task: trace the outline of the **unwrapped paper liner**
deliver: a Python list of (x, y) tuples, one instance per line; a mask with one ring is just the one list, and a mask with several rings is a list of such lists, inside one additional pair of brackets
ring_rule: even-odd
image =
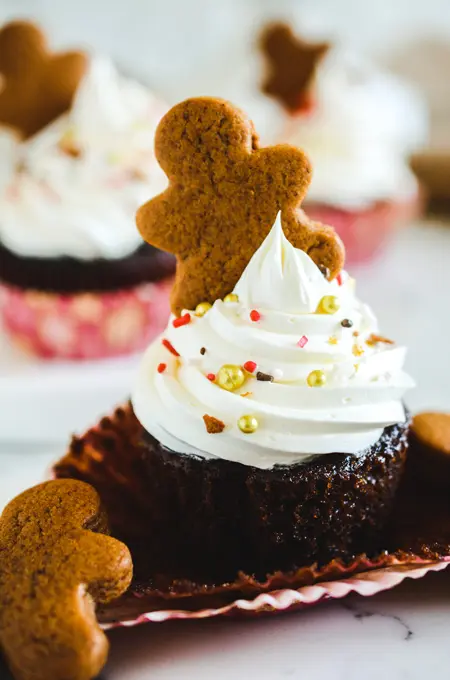
[[(226, 583), (203, 582), (191, 576), (184, 578), (170, 572), (170, 561), (165, 571), (159, 571), (144, 581), (135, 580), (129, 592), (119, 600), (98, 611), (98, 617), (104, 627), (131, 626), (149, 621), (158, 622), (173, 619), (195, 619), (229, 615), (252, 616), (307, 607), (329, 598), (341, 598), (352, 592), (369, 596), (394, 587), (407, 578), (419, 579), (430, 571), (442, 571), (450, 562), (450, 501), (445, 494), (439, 495), (418, 482), (408, 468), (399, 491), (395, 508), (382, 541), (384, 548), (373, 555), (359, 555), (347, 563), (335, 559), (323, 566), (311, 565), (285, 572), (279, 571), (261, 579), (241, 572)], [(73, 439), (68, 454), (55, 465), (53, 472), (56, 477), (77, 478), (91, 483), (98, 491), (110, 516), (112, 532), (122, 538), (127, 527), (132, 532), (139, 529), (139, 492), (132, 484), (139, 472), (141, 426), (127, 405), (116, 410), (112, 416), (103, 418), (98, 425), (81, 437)], [(160, 546), (153, 546), (157, 555)], [(120, 507), (120, 516), (114, 513)]]

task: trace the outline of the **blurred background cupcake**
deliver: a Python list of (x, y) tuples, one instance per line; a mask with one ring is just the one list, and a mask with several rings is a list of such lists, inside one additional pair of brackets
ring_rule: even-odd
[(5, 26), (0, 34), (0, 69), (4, 84), (0, 97), (0, 150), (0, 263), (1, 305), (4, 329), (24, 348), (41, 356), (77, 359), (106, 357), (138, 351), (165, 326), (168, 314), (167, 292), (174, 269), (173, 259), (141, 242), (134, 225), (134, 213), (143, 200), (163, 190), (167, 182), (155, 159), (153, 149), (154, 131), (166, 107), (148, 88), (120, 75), (107, 58), (79, 53), (49, 54), (44, 37), (34, 25), (26, 22), (14, 22)]
[(260, 46), (265, 59), (266, 71), (262, 86), (264, 93), (277, 101), (284, 112), (284, 120), (277, 132), (277, 140), (294, 144), (304, 149), (313, 163), (314, 175), (305, 208), (310, 217), (333, 225), (345, 242), (349, 263), (364, 262), (378, 253), (393, 229), (417, 216), (421, 206), (421, 194), (418, 183), (408, 164), (413, 152), (424, 144), (427, 138), (427, 116), (425, 103), (415, 90), (399, 79), (375, 66), (358, 53), (323, 42), (312, 42), (296, 36), (287, 24), (275, 23), (267, 26), (261, 36)]

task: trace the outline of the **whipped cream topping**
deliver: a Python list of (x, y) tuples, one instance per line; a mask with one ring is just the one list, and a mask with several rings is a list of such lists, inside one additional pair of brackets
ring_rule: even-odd
[(417, 183), (408, 166), (407, 157), (426, 142), (428, 130), (426, 108), (422, 99), (414, 90), (397, 78), (381, 71), (360, 57), (336, 48), (330, 51), (318, 68), (314, 94), (315, 106), (310, 113), (291, 117), (282, 135), (283, 140), (303, 148), (313, 163), (314, 173), (307, 201), (312, 202), (324, 202), (349, 209), (363, 207), (375, 201), (411, 198), (417, 190)]
[[(234, 291), (238, 298), (235, 302), (218, 300), (202, 318), (190, 312), (190, 321), (181, 326), (171, 320), (163, 337), (153, 343), (145, 354), (132, 398), (134, 410), (143, 427), (167, 448), (179, 453), (220, 458), (266, 469), (278, 464), (291, 464), (307, 460), (317, 455), (338, 452), (357, 454), (376, 442), (386, 426), (406, 420), (401, 398), (413, 382), (403, 371), (405, 348), (379, 340), (376, 320), (369, 307), (358, 300), (354, 291), (354, 281), (345, 273), (332, 282), (327, 281), (307, 254), (294, 248), (285, 237), (279, 216), (269, 235), (249, 263)], [(239, 388), (230, 392), (211, 380), (225, 363), (242, 367), (251, 360), (257, 366)], [(224, 431), (218, 434), (208, 434), (203, 421), (205, 413), (225, 423)], [(256, 431), (248, 435), (241, 431), (237, 423), (244, 414), (255, 417), (259, 423)], [(324, 296), (333, 296), (340, 307), (334, 314), (316, 313)], [(322, 371), (326, 381), (324, 385), (310, 387), (308, 377), (314, 371)], [(256, 378), (258, 371), (271, 377), (273, 381)], [(252, 322), (251, 310), (259, 311), (260, 319)]]
[(18, 145), (15, 151), (17, 160), (13, 174), (6, 186), (0, 183), (0, 241), (11, 250), (23, 256), (42, 257), (70, 256), (82, 260), (125, 257), (143, 243), (134, 226), (134, 213), (141, 203), (165, 189), (167, 181), (154, 156), (153, 144), (156, 127), (166, 108), (143, 86), (120, 76), (106, 58), (95, 57), (79, 87), (71, 110), (30, 139)]

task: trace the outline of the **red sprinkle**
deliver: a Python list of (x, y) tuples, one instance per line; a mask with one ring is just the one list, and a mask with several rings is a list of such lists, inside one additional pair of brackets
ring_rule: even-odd
[(252, 310), (250, 313), (250, 317), (251, 321), (256, 322), (258, 322), (261, 318), (261, 314), (256, 310)]
[(308, 342), (308, 339), (305, 335), (301, 337), (297, 344), (300, 348), (304, 348), (305, 346)]
[(252, 373), (254, 372), (257, 367), (257, 366), (256, 362), (252, 361), (248, 361), (244, 363), (243, 367), (247, 372)]
[(213, 382), (216, 380), (216, 375), (212, 373), (210, 373), (206, 375), (207, 379)]
[(177, 357), (180, 356), (180, 355), (170, 342), (170, 341), (165, 338), (163, 338), (162, 341), (162, 345), (172, 354)]
[(167, 366), (168, 365), (164, 363), (160, 363), (157, 368), (158, 373), (162, 373), (166, 370)]
[(339, 273), (336, 278), (338, 284), (340, 287), (343, 283), (342, 275), (343, 274)]
[(191, 315), (188, 313), (184, 314), (184, 315), (173, 320), (173, 326), (176, 328), (189, 324), (191, 320)]

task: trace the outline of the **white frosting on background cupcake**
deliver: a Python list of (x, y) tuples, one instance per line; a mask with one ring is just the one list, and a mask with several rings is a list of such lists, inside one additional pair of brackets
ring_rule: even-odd
[(10, 181), (0, 173), (0, 240), (5, 247), (22, 256), (53, 257), (69, 256), (83, 260), (99, 258), (122, 258), (134, 251), (142, 242), (134, 225), (134, 214), (139, 205), (164, 189), (167, 181), (154, 156), (153, 144), (156, 127), (166, 108), (147, 88), (118, 74), (113, 65), (106, 58), (94, 57), (78, 89), (71, 110), (18, 147), (16, 168)]
[(421, 146), (427, 139), (427, 114), (424, 102), (414, 90), (394, 76), (379, 69), (359, 55), (332, 48), (319, 66), (314, 87), (314, 108), (310, 113), (291, 117), (281, 135), (282, 140), (303, 148), (310, 157), (314, 170), (313, 178), (307, 201), (324, 203), (357, 210), (377, 201), (411, 199), (417, 191), (417, 183), (409, 168), (407, 159), (413, 150)]
[[(294, 248), (285, 237), (279, 217), (270, 233), (248, 265), (235, 289), (238, 301), (217, 301), (204, 316), (198, 317), (191, 311), (188, 324), (177, 327), (171, 320), (164, 335), (165, 344), (159, 339), (149, 347), (142, 363), (132, 400), (135, 413), (146, 430), (168, 448), (179, 453), (221, 458), (261, 468), (270, 468), (277, 464), (291, 464), (334, 451), (355, 454), (376, 443), (386, 426), (406, 420), (402, 397), (413, 382), (403, 371), (405, 348), (374, 338), (378, 333), (377, 322), (369, 307), (359, 301), (354, 292), (354, 281), (344, 272), (338, 281), (328, 282), (307, 254)], [(252, 373), (245, 372), (245, 382), (237, 389), (229, 391), (216, 384), (220, 369), (224, 364), (242, 368), (249, 361), (256, 363)], [(225, 423), (225, 429), (219, 434), (208, 434), (203, 421), (205, 413)], [(255, 432), (246, 435), (238, 426), (239, 419), (245, 415), (256, 418), (258, 426)], [(334, 313), (317, 313), (323, 296), (332, 296), (339, 309)], [(311, 386), (311, 374), (318, 374), (323, 385)], [(257, 371), (273, 377), (273, 381), (256, 379)], [(251, 320), (252, 309), (260, 314), (259, 320)], [(177, 356), (167, 349), (167, 340), (176, 352)]]

